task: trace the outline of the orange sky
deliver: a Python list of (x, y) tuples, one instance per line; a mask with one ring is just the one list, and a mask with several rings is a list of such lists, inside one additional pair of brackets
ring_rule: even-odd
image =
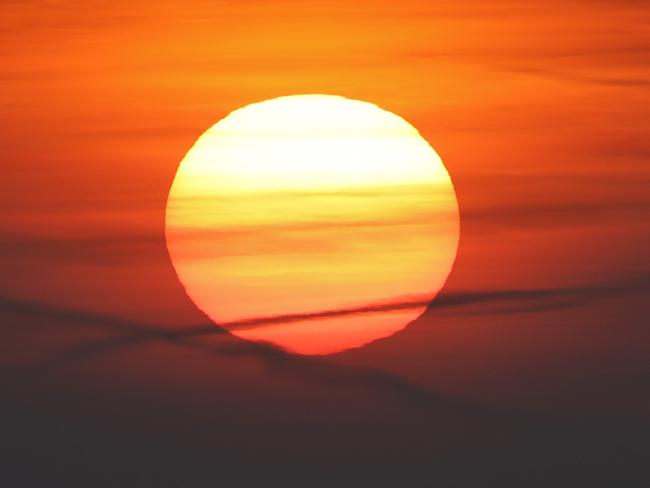
[[(457, 263), (448, 283), (448, 291), (540, 288), (599, 282), (638, 274), (648, 269), (647, 250), (650, 109), (649, 10), (640, 2), (426, 2), (283, 2), (112, 2), (52, 1), (4, 2), (0, 10), (0, 119), (3, 168), (0, 219), (2, 286), (4, 295), (141, 320), (185, 325), (202, 319), (182, 292), (170, 265), (163, 241), (165, 199), (178, 164), (198, 135), (232, 110), (255, 101), (294, 93), (330, 93), (370, 101), (408, 119), (441, 155), (455, 184), (461, 212), (461, 241)], [(409, 342), (422, 356), (434, 342), (444, 340), (434, 336)], [(513, 341), (511, 352), (523, 343)]]
[[(1, 0), (0, 19), (0, 438), (5, 448), (0, 478), (9, 486), (260, 486), (646, 486), (650, 423), (648, 298), (650, 285), (650, 4), (635, 0), (333, 0), (143, 0)], [(239, 107), (270, 98), (303, 93), (325, 93), (369, 101), (406, 119), (441, 156), (454, 184), (461, 216), (458, 255), (445, 287), (423, 315), (393, 335), (359, 348), (323, 357), (294, 355), (224, 334), (195, 307), (177, 278), (165, 242), (165, 203), (179, 163), (203, 131)], [(371, 318), (361, 305), (344, 320)]]

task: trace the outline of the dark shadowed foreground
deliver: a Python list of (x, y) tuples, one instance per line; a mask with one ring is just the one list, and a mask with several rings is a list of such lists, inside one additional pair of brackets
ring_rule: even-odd
[[(6, 298), (2, 300), (3, 326), (15, 349), (7, 350), (2, 368), (2, 410), (3, 478), (12, 486), (202, 486), (206, 485), (341, 486), (641, 486), (650, 424), (630, 403), (649, 402), (644, 386), (648, 368), (629, 362), (623, 375), (628, 384), (620, 386), (621, 375), (592, 371), (601, 391), (628, 396), (619, 402), (582, 406), (560, 377), (553, 387), (541, 384), (545, 412), (513, 399), (498, 403), (445, 395), (387, 370), (364, 366), (364, 356), (400, 337), (330, 358), (298, 357), (266, 345), (242, 342), (209, 324), (178, 329)], [(647, 294), (648, 279), (640, 277), (592, 286), (443, 295), (423, 317), (406, 330), (438, 327), (458, 316), (484, 321), (486, 317), (524, 315), (531, 310), (562, 314), (587, 302), (642, 298)], [(21, 345), (20, 334), (27, 329), (48, 344), (41, 353)], [(579, 407), (567, 410), (567, 401)]]

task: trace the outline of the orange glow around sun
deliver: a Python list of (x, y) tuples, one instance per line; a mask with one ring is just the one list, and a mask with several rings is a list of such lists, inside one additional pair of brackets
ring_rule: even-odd
[(204, 133), (181, 161), (169, 194), (166, 216), (167, 245), (176, 271), (189, 296), (204, 313), (237, 336), (251, 340), (271, 342), (293, 352), (305, 354), (327, 354), (362, 345), (394, 333), (419, 316), (443, 286), (455, 258), (459, 235), (458, 209), (452, 182), (438, 155), (411, 125), (400, 117), (369, 103), (328, 95), (296, 95), (264, 101), (237, 109)]

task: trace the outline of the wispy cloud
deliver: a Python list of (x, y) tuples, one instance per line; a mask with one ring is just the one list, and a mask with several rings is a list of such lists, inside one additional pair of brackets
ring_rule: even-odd
[(379, 302), (358, 307), (329, 310), (300, 314), (290, 314), (246, 319), (222, 324), (225, 328), (235, 330), (291, 322), (326, 319), (336, 317), (364, 315), (421, 308), (425, 305), (430, 309), (453, 308), (484, 303), (506, 305), (502, 311), (516, 311), (525, 310), (532, 305), (551, 308), (555, 306), (557, 300), (561, 300), (564, 305), (577, 305), (584, 302), (611, 296), (650, 290), (650, 275), (619, 282), (567, 287), (531, 289), (510, 289), (486, 291), (444, 293), (434, 300), (418, 298), (412, 300)]
[[(481, 207), (473, 205), (461, 205), (461, 220), (463, 233), (493, 233), (511, 229), (539, 229), (583, 225), (619, 225), (634, 221), (647, 221), (650, 217), (650, 203), (632, 195), (614, 200), (540, 202), (485, 205)], [(117, 262), (129, 262), (146, 259), (156, 250), (164, 252), (165, 237), (162, 229), (158, 232), (139, 229), (129, 232), (122, 228), (107, 233), (106, 226), (100, 227), (89, 222), (85, 229), (87, 235), (69, 236), (22, 235), (18, 233), (0, 232), (0, 252), (15, 259), (27, 259), (46, 256), (54, 262), (71, 262), (113, 265)], [(291, 231), (311, 231), (369, 227), (394, 227), (412, 225), (429, 225), (427, 221), (436, 217), (434, 213), (397, 218), (385, 218), (380, 220), (328, 221), (312, 222), (307, 216), (304, 222), (245, 227), (237, 226), (227, 229), (192, 229), (183, 233), (184, 238), (205, 242), (213, 242), (217, 238), (223, 243), (225, 239), (233, 237), (261, 238), (266, 239), (276, 234)], [(154, 207), (156, 201), (121, 197), (116, 200), (126, 213), (137, 207)], [(110, 208), (110, 199), (92, 203), (99, 209)], [(65, 212), (52, 213), (52, 219), (66, 218)], [(74, 214), (83, 210), (71, 208), (67, 212)], [(637, 177), (636, 184), (644, 182)]]
[[(173, 330), (156, 324), (131, 320), (85, 311), (71, 309), (43, 303), (0, 297), (0, 310), (14, 314), (24, 314), (44, 319), (46, 327), (49, 320), (61, 320), (82, 324), (86, 327), (115, 332), (123, 332), (121, 336), (87, 342), (56, 351), (35, 363), (15, 365), (22, 373), (42, 374), (46, 370), (72, 362), (92, 360), (103, 354), (129, 347), (134, 347), (152, 342), (161, 342), (187, 348), (213, 356), (224, 358), (252, 358), (260, 361), (272, 374), (313, 383), (315, 381), (326, 385), (356, 389), (365, 388), (394, 397), (415, 407), (447, 406), (451, 409), (475, 409), (471, 404), (439, 396), (432, 392), (391, 373), (376, 368), (340, 366), (317, 357), (307, 357), (290, 354), (270, 344), (244, 341), (225, 335), (225, 331), (212, 323), (200, 324)], [(203, 342), (200, 337), (222, 335), (223, 341)]]
[[(430, 310), (441, 309), (460, 309), (466, 306), (485, 304), (502, 306), (499, 313), (525, 311), (532, 306), (537, 310), (544, 308), (552, 309), (559, 304), (563, 306), (574, 306), (590, 301), (616, 296), (650, 291), (650, 273), (617, 281), (552, 288), (487, 290), (443, 293), (433, 301), (421, 298), (374, 303), (356, 307), (316, 311), (311, 313), (289, 314), (252, 318), (221, 324), (225, 328), (234, 330), (293, 322), (315, 320), (337, 317), (364, 315), (426, 307)], [(259, 354), (265, 357), (286, 357), (293, 356), (272, 345), (246, 342), (234, 346), (230, 344), (224, 346), (204, 345), (187, 341), (198, 337), (225, 333), (224, 328), (211, 324), (190, 325), (179, 329), (164, 328), (156, 324), (130, 320), (91, 312), (71, 309), (43, 303), (18, 300), (0, 296), (0, 309), (13, 313), (32, 315), (47, 319), (61, 319), (84, 324), (93, 327), (132, 333), (128, 336), (112, 340), (106, 344), (100, 343), (90, 347), (89, 352), (94, 352), (151, 341), (164, 341), (201, 349), (206, 348), (208, 352), (228, 355)], [(85, 355), (84, 348), (76, 350), (80, 358)]]
[[(15, 365), (23, 374), (40, 374), (55, 367), (78, 361), (89, 361), (118, 350), (139, 346), (153, 342), (165, 343), (194, 350), (210, 356), (225, 358), (246, 357), (260, 361), (270, 373), (310, 383), (319, 382), (325, 385), (354, 389), (365, 388), (407, 403), (417, 408), (434, 406), (459, 411), (478, 408), (470, 404), (443, 397), (391, 373), (375, 368), (340, 366), (320, 357), (309, 357), (290, 354), (270, 344), (243, 341), (227, 335), (223, 329), (211, 323), (198, 324), (174, 329), (157, 324), (137, 321), (31, 301), (20, 300), (0, 295), (0, 309), (6, 315), (31, 316), (42, 321), (43, 327), (48, 327), (53, 320), (74, 323), (120, 335), (81, 343), (55, 351), (34, 363)], [(430, 304), (424, 300), (402, 301), (374, 304), (355, 308), (319, 311), (309, 314), (293, 314), (249, 319), (226, 325), (230, 328), (260, 326), (285, 322), (324, 319), (330, 317), (363, 315), (429, 305), (429, 309), (451, 309), (463, 313), (477, 313), (463, 307), (485, 304), (493, 306), (485, 313), (507, 313), (544, 310), (574, 306), (590, 301), (628, 294), (647, 293), (650, 288), (650, 275), (643, 275), (618, 281), (590, 285), (540, 289), (521, 289), (444, 293)], [(221, 336), (222, 340), (205, 342), (205, 336)], [(12, 327), (12, 323), (5, 323), (4, 328)], [(489, 410), (480, 410), (484, 413), (490, 414)]]
[(507, 69), (507, 71), (514, 73), (536, 76), (561, 81), (566, 81), (580, 83), (601, 85), (623, 87), (635, 87), (644, 88), (650, 86), (650, 78), (640, 77), (606, 76), (568, 72), (558, 71), (549, 69), (520, 67)]

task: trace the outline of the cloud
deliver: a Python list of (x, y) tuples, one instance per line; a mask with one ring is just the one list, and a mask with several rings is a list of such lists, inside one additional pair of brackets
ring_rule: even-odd
[[(462, 400), (442, 396), (392, 373), (374, 367), (355, 367), (336, 364), (326, 358), (294, 355), (270, 344), (244, 341), (226, 334), (224, 330), (211, 322), (176, 328), (36, 302), (0, 296), (0, 311), (14, 315), (26, 315), (41, 319), (44, 327), (50, 326), (52, 321), (73, 323), (118, 334), (56, 350), (34, 363), (2, 366), (24, 377), (39, 376), (53, 368), (79, 361), (92, 361), (105, 354), (154, 342), (171, 344), (219, 358), (248, 358), (259, 361), (271, 375), (314, 384), (354, 391), (364, 390), (415, 409), (434, 409), (462, 415), (467, 414), (492, 417), (503, 415), (503, 411), (473, 404)], [(456, 292), (444, 293), (431, 303), (425, 300), (405, 300), (367, 305), (355, 308), (319, 311), (311, 314), (289, 314), (281, 316), (255, 318), (227, 325), (231, 327), (261, 326), (283, 322), (324, 319), (328, 317), (362, 315), (428, 305), (429, 310), (448, 309), (463, 313), (513, 313), (557, 309), (614, 296), (647, 292), (650, 288), (650, 274), (617, 281), (590, 285), (537, 289), (520, 289)], [(486, 310), (466, 309), (475, 305), (490, 305)], [(218, 336), (219, 340), (205, 341), (208, 336)], [(4, 328), (11, 327), (10, 321), (5, 321)]]
[[(543, 229), (582, 225), (605, 226), (619, 226), (634, 222), (647, 221), (650, 217), (650, 203), (632, 195), (624, 198), (577, 201), (538, 202), (485, 205), (465, 204), (461, 201), (460, 216), (463, 234), (474, 233), (482, 234), (512, 229)], [(104, 226), (89, 224), (84, 230), (88, 235), (74, 236), (45, 236), (21, 234), (16, 232), (0, 232), (0, 254), (13, 260), (40, 259), (47, 257), (50, 262), (103, 264), (113, 266), (118, 263), (142, 262), (147, 259), (160, 259), (160, 252), (165, 253), (165, 238), (161, 224), (160, 229), (112, 229), (109, 234)], [(218, 239), (224, 244), (228, 238), (239, 238), (262, 239), (261, 244), (271, 237), (285, 232), (304, 231), (331, 230), (366, 226), (374, 228), (425, 225), (426, 221), (439, 217), (434, 213), (413, 216), (370, 221), (356, 220), (347, 222), (323, 220), (298, 222), (265, 226), (234, 227), (227, 229), (193, 229), (184, 233), (184, 237), (208, 243)], [(152, 205), (149, 201), (125, 199), (121, 205), (126, 206), (129, 201), (133, 207)], [(109, 200), (94, 204), (103, 209), (111, 204)], [(636, 178), (637, 185), (647, 184), (646, 179)]]
[(567, 81), (579, 83), (623, 87), (634, 87), (645, 88), (650, 86), (650, 78), (634, 77), (608, 76), (591, 75), (556, 71), (548, 69), (534, 68), (522, 68), (512, 68), (503, 71), (508, 71), (512, 73), (524, 74), (533, 76), (537, 76), (560, 81)]
[(486, 291), (444, 293), (432, 301), (427, 299), (417, 298), (412, 300), (396, 301), (369, 304), (364, 306), (320, 311), (312, 313), (290, 314), (246, 319), (223, 324), (227, 329), (233, 330), (300, 321), (317, 320), (327, 318), (372, 314), (420, 308), (426, 306), (430, 309), (452, 308), (480, 304), (498, 304), (504, 306), (502, 312), (515, 312), (528, 309), (533, 305), (535, 310), (546, 307), (553, 308), (557, 306), (557, 301), (560, 300), (563, 306), (577, 305), (587, 301), (640, 291), (650, 290), (650, 275), (620, 282), (569, 287), (529, 289), (513, 289)]
[(538, 229), (584, 225), (596, 225), (600, 226), (613, 225), (617, 226), (631, 222), (637, 222), (650, 219), (650, 203), (642, 201), (630, 201), (614, 201), (610, 200), (592, 201), (558, 202), (485, 206), (479, 207), (461, 208), (461, 222), (464, 231), (494, 231), (519, 228)]
[[(475, 408), (468, 403), (442, 397), (426, 389), (407, 381), (396, 375), (374, 368), (353, 367), (337, 365), (317, 357), (307, 357), (291, 354), (271, 344), (244, 341), (225, 334), (224, 330), (212, 323), (193, 325), (173, 330), (157, 324), (137, 321), (31, 301), (17, 300), (0, 295), (0, 311), (37, 317), (47, 320), (60, 320), (83, 324), (88, 327), (125, 333), (121, 336), (91, 341), (59, 350), (34, 363), (11, 368), (14, 372), (31, 373), (39, 375), (45, 370), (74, 361), (91, 360), (100, 355), (128, 347), (133, 347), (151, 342), (162, 342), (189, 348), (214, 356), (226, 358), (248, 357), (259, 360), (271, 374), (301, 380), (311, 384), (317, 382), (326, 385), (354, 389), (364, 388), (390, 396), (415, 407), (447, 406), (452, 410)], [(224, 340), (208, 343), (199, 340), (204, 336), (222, 335)]]
[[(211, 356), (226, 358), (248, 357), (260, 361), (271, 374), (307, 382), (355, 390), (366, 389), (390, 397), (415, 408), (436, 406), (462, 412), (477, 407), (463, 401), (442, 397), (399, 376), (376, 368), (343, 366), (335, 364), (325, 358), (294, 355), (270, 344), (243, 341), (226, 334), (224, 330), (212, 323), (196, 324), (174, 329), (157, 324), (137, 321), (31, 301), (26, 301), (0, 296), (0, 311), (45, 319), (45, 327), (53, 320), (77, 323), (86, 327), (120, 333), (117, 337), (104, 338), (75, 345), (53, 352), (35, 363), (19, 365), (19, 369), (24, 373), (41, 374), (45, 370), (71, 362), (92, 360), (109, 352), (154, 342), (161, 342), (192, 349)], [(362, 315), (428, 305), (429, 310), (449, 309), (470, 313), (510, 313), (545, 310), (575, 306), (588, 301), (627, 294), (646, 292), (650, 289), (650, 274), (613, 282), (580, 286), (537, 289), (518, 289), (444, 293), (431, 303), (420, 299), (371, 304), (355, 308), (319, 311), (311, 314), (289, 314), (278, 316), (254, 318), (227, 325), (232, 328), (268, 325), (292, 321), (317, 320), (330, 317)], [(483, 311), (468, 310), (464, 307), (483, 304), (497, 306)], [(221, 335), (222, 340), (206, 342), (204, 337)], [(7, 321), (4, 328), (12, 326)]]
[[(290, 314), (250, 318), (223, 324), (228, 329), (240, 329), (300, 321), (319, 320), (336, 317), (365, 315), (418, 308), (425, 306), (430, 310), (445, 309), (460, 309), (467, 306), (486, 304), (498, 306), (499, 313), (512, 313), (575, 306), (591, 301), (616, 296), (650, 291), (650, 273), (623, 280), (589, 285), (530, 289), (510, 289), (443, 293), (433, 301), (421, 298), (374, 303), (356, 307), (317, 311), (312, 313)], [(127, 333), (126, 336), (72, 348), (62, 355), (56, 353), (54, 357), (64, 356), (70, 359), (80, 359), (101, 352), (151, 341), (163, 341), (203, 350), (208, 353), (229, 356), (256, 355), (267, 360), (281, 360), (288, 363), (303, 357), (290, 354), (270, 344), (238, 341), (221, 344), (203, 344), (194, 340), (203, 336), (225, 334), (225, 329), (210, 323), (194, 325), (176, 329), (167, 328), (156, 324), (130, 320), (86, 311), (75, 310), (37, 302), (23, 301), (0, 296), (0, 309), (11, 313), (33, 315), (48, 319), (65, 320), (84, 324), (88, 326)]]

